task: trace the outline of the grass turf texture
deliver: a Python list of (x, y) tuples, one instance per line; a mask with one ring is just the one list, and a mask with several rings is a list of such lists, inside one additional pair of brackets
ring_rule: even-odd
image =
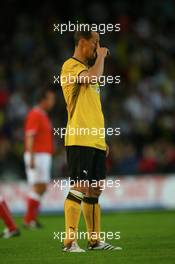
[[(84, 253), (65, 253), (61, 252), (61, 245), (60, 241), (52, 239), (54, 238), (53, 232), (64, 231), (64, 219), (62, 215), (54, 216), (42, 216), (40, 219), (45, 227), (39, 230), (32, 230), (32, 231), (21, 229), (22, 234), (21, 237), (7, 240), (3, 239), (0, 239), (0, 264), (35, 264), (40, 263), (44, 264), (59, 263), (82, 264), (97, 263), (102, 264), (111, 263), (134, 264), (138, 263), (145, 264), (151, 263), (155, 264), (157, 263), (162, 264), (175, 263), (175, 212), (160, 211), (162, 212), (154, 211), (156, 212), (132, 212), (126, 213), (122, 212), (118, 213), (109, 213), (103, 214), (102, 221), (102, 231), (121, 231), (121, 236), (120, 240), (111, 240), (107, 242), (123, 247), (123, 251), (88, 251)], [(81, 220), (79, 231), (85, 231), (85, 227), (83, 219)], [(82, 240), (78, 242), (85, 249), (87, 242)], [(16, 220), (19, 226), (21, 225), (21, 217), (16, 217)], [(0, 229), (4, 228), (1, 221), (0, 225)]]

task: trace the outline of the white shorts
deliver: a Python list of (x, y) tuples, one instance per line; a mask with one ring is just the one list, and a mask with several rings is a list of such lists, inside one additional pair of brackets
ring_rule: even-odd
[(24, 154), (24, 159), (25, 167), (27, 178), (29, 184), (42, 183), (46, 183), (50, 182), (51, 166), (52, 158), (51, 154), (47, 153), (35, 153), (34, 156), (34, 162), (35, 168), (30, 168), (30, 153), (26, 152)]

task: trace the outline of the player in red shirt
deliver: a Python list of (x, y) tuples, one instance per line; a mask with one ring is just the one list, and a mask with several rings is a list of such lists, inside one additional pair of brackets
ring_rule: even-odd
[(26, 171), (28, 182), (31, 186), (31, 191), (28, 196), (27, 207), (27, 211), (24, 217), (24, 226), (28, 228), (34, 228), (41, 227), (37, 219), (38, 213), (41, 197), (46, 190), (47, 184), (50, 180), (51, 163), (53, 151), (53, 130), (52, 125), (47, 114), (53, 107), (55, 103), (55, 93), (51, 90), (48, 89), (41, 92), (38, 105), (36, 106), (28, 113), (25, 124), (25, 148), (24, 159)]

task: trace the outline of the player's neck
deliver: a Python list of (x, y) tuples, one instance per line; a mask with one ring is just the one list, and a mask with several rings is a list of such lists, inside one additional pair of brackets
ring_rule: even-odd
[(79, 50), (75, 50), (73, 56), (73, 58), (77, 59), (79, 61), (84, 64), (87, 64), (86, 60)]
[(48, 111), (46, 110), (44, 105), (41, 103), (37, 105), (38, 108), (45, 113)]

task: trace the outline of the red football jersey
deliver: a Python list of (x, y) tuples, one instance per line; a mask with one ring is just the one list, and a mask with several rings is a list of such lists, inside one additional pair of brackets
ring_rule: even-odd
[(39, 107), (35, 107), (28, 113), (25, 124), (25, 129), (24, 127), (25, 133), (25, 151), (26, 149), (26, 135), (28, 134), (32, 134), (34, 135), (34, 139), (33, 152), (41, 152), (53, 154), (53, 128), (48, 116), (46, 112), (40, 108)]

